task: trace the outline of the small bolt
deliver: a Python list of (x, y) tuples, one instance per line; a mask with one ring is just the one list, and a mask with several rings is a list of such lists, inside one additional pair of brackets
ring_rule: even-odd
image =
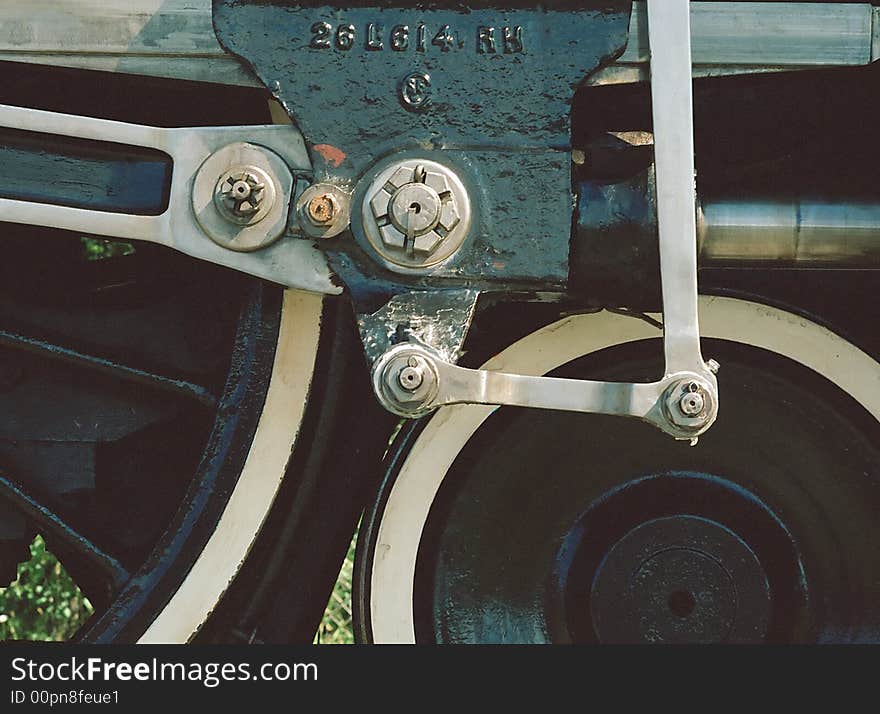
[(694, 378), (687, 377), (674, 382), (667, 387), (664, 393), (663, 409), (669, 424), (675, 431), (671, 432), (678, 438), (691, 438), (706, 428), (714, 421), (717, 412), (716, 397), (711, 385)]
[(398, 381), (401, 387), (407, 391), (412, 392), (418, 389), (423, 384), (423, 375), (421, 370), (416, 366), (412, 365), (412, 359), (407, 367), (402, 368), (398, 376)]
[(221, 176), (216, 185), (214, 201), (217, 207), (225, 216), (234, 222), (241, 223), (257, 222), (264, 215), (272, 200), (266, 201), (267, 193), (266, 178), (262, 172), (255, 168), (245, 167), (238, 167), (228, 171)]
[(714, 359), (710, 359), (705, 363), (711, 373), (717, 374), (720, 369), (720, 364)]
[[(700, 391), (691, 391), (690, 390), (679, 400), (679, 408), (684, 415), (690, 417), (694, 417), (700, 414), (704, 410), (705, 402), (704, 397)], [(690, 383), (687, 388), (689, 388), (696, 383)], [(698, 390), (700, 385), (696, 385)]]
[(339, 235), (350, 227), (350, 195), (344, 190), (334, 184), (326, 183), (318, 183), (310, 186), (304, 190), (297, 200), (295, 210), (300, 229), (307, 235), (315, 238), (330, 239)]
[(321, 226), (330, 223), (334, 220), (336, 212), (336, 204), (332, 195), (328, 194), (322, 194), (314, 197), (309, 201), (307, 208), (307, 214), (309, 219), (313, 224)]

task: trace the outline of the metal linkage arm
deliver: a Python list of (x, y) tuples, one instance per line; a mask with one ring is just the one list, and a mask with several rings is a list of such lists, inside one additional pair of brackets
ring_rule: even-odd
[(708, 372), (701, 356), (698, 321), (696, 215), (689, 0), (648, 0), (649, 37), (651, 50), (651, 80), (660, 264), (662, 288), (666, 375), (679, 371)]
[(426, 348), (411, 344), (401, 344), (386, 352), (373, 366), (373, 386), (382, 403), (393, 412), (408, 417), (419, 417), (438, 407), (460, 403), (516, 406), (632, 417), (650, 423), (679, 440), (693, 440), (709, 428), (717, 416), (717, 394), (714, 375), (715, 364), (706, 367), (705, 373), (677, 372), (652, 383), (623, 383), (529, 376), (463, 368), (442, 360)]
[(660, 259), (663, 294), (665, 373), (661, 380), (647, 384), (614, 383), (517, 375), (462, 368), (444, 361), (421, 345), (405, 344), (392, 348), (376, 361), (373, 371), (374, 389), (387, 408), (406, 416), (419, 416), (439, 406), (460, 403), (509, 405), (627, 416), (647, 421), (676, 438), (692, 440), (711, 426), (717, 416), (718, 400), (715, 363), (706, 364), (701, 357), (697, 309), (697, 267), (691, 71), (688, 0), (649, 0), (648, 9), (651, 62)]
[[(122, 239), (148, 241), (168, 246), (194, 257), (245, 272), (291, 287), (331, 294), (342, 291), (333, 281), (323, 255), (308, 241), (283, 236), (287, 230), (296, 174), (309, 173), (312, 167), (300, 132), (290, 125), (177, 128), (169, 129), (0, 105), (0, 127), (47, 135), (47, 140), (62, 138), (85, 139), (117, 144), (123, 157), (127, 146), (144, 147), (160, 151), (171, 157), (173, 168), (168, 206), (161, 215), (136, 215), (0, 197), (0, 221), (50, 227)], [(237, 200), (239, 190), (252, 198), (252, 202)]]

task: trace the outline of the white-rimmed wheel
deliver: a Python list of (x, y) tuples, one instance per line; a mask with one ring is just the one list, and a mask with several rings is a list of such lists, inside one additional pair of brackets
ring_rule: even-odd
[[(720, 360), (720, 419), (695, 449), (676, 443), (642, 424), (608, 417), (475, 406), (452, 406), (407, 429), (394, 445), (382, 490), (362, 526), (357, 563), (355, 606), (360, 639), (375, 642), (851, 642), (875, 640), (880, 629), (880, 540), (880, 366), (874, 358), (819, 324), (786, 311), (739, 299), (703, 296), (699, 307), (705, 354)], [(609, 312), (571, 316), (522, 338), (489, 361), (485, 367), (513, 372), (641, 381), (656, 376), (660, 363), (659, 330), (648, 322)]]
[[(12, 582), (34, 536), (40, 534), (94, 607), (94, 614), (71, 636), (85, 642), (311, 641), (371, 482), (355, 475), (354, 463), (376, 462), (387, 440), (387, 422), (374, 402), (350, 306), (341, 300), (290, 290), (147, 243), (127, 242), (0, 222), (0, 485), (0, 588)], [(231, 123), (260, 125), (270, 122), (267, 92), (46, 68), (13, 75), (2, 87), (2, 103), (88, 115), (98, 106), (103, 118), (171, 127), (216, 124), (218, 116)], [(110, 190), (85, 191), (101, 200), (123, 193), (140, 203), (156, 194), (157, 174), (136, 150)], [(45, 135), (0, 130), (0, 163), (14, 171), (22, 142), (53, 150)], [(77, 171), (85, 187), (96, 172), (86, 156), (56, 162)], [(30, 604), (11, 590), (4, 601), (20, 613)]]

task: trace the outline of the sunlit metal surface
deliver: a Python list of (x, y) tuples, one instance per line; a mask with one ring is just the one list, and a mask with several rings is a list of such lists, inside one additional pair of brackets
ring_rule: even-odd
[(751, 262), (789, 264), (813, 267), (829, 266), (855, 268), (880, 267), (880, 203), (854, 200), (827, 200), (806, 198), (776, 199), (765, 198), (753, 199), (731, 197), (701, 201), (698, 219), (699, 230), (700, 264), (704, 266), (725, 262), (742, 263)]
[[(170, 156), (174, 164), (168, 208), (160, 215), (154, 216), (91, 210), (60, 205), (0, 198), (0, 210), (4, 221), (57, 228), (123, 239), (143, 240), (166, 245), (197, 258), (229, 267), (288, 286), (328, 294), (338, 294), (342, 289), (332, 283), (330, 272), (322, 255), (310, 242), (287, 236), (261, 251), (250, 253), (236, 253), (220, 246), (205, 235), (193, 210), (191, 186), (202, 164), (222, 148), (239, 141), (248, 141), (270, 149), (294, 173), (307, 174), (312, 167), (301, 135), (293, 126), (276, 125), (235, 127), (162, 128), (0, 105), (0, 127), (60, 136), (94, 140), (155, 149)], [(281, 202), (286, 215), (292, 196), (286, 195)]]
[[(694, 77), (787, 70), (821, 66), (851, 66), (868, 64), (880, 57), (880, 10), (867, 3), (730, 2), (691, 2), (690, 7)], [(630, 38), (626, 52), (611, 65), (593, 75), (588, 81), (594, 85), (644, 81), (648, 79), (649, 48), (647, 7), (645, 1), (634, 2), (630, 25)]]

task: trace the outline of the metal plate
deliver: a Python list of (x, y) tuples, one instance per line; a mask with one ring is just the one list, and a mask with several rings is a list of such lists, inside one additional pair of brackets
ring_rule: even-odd
[[(414, 156), (448, 165), (459, 174), (471, 197), (475, 212), (468, 242), (452, 260), (430, 270), (430, 278), (515, 282), (562, 287), (567, 279), (573, 202), (570, 175), (570, 105), (576, 85), (625, 47), (630, 6), (628, 2), (561, 2), (537, 9), (524, 2), (493, 2), (472, 6), (457, 2), (434, 2), (415, 8), (404, 2), (347, 2), (343, 8), (317, 3), (250, 2), (214, 0), (214, 21), (220, 43), (247, 61), (288, 110), (311, 148), (316, 180), (347, 186), (368, 183), (389, 164)], [(358, 243), (338, 239), (332, 246), (331, 262), (358, 300), (360, 276), (376, 271), (376, 262), (353, 210), (353, 231)], [(353, 204), (357, 208), (365, 193), (363, 185), (354, 187)], [(407, 283), (408, 277), (387, 276), (392, 283)]]

